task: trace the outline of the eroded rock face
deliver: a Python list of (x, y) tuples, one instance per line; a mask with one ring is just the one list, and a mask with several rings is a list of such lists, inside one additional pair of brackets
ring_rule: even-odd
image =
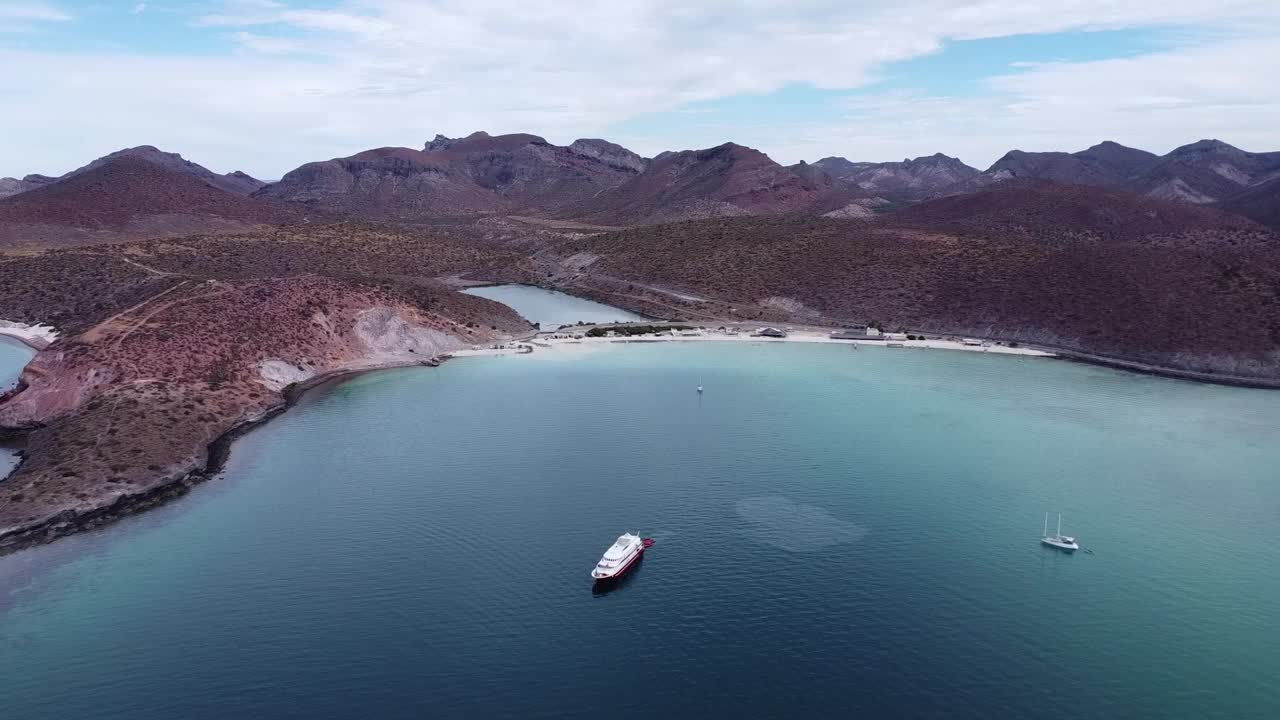
[(270, 390), (279, 392), (291, 385), (308, 381), (314, 377), (316, 373), (283, 360), (275, 359), (258, 362), (258, 367), (261, 383)]
[(615, 167), (633, 171), (639, 173), (646, 169), (649, 161), (637, 154), (619, 145), (600, 139), (580, 139), (573, 142), (568, 148), (574, 153), (599, 160)]
[(0, 198), (11, 196), (39, 186), (39, 185), (15, 178), (8, 177), (0, 178)]
[(187, 280), (38, 353), (21, 376), (27, 387), (0, 406), (0, 427), (29, 428), (27, 460), (0, 487), (0, 552), (56, 537), (149, 506), (197, 481), (210, 467), (210, 444), (232, 430), (284, 408), (287, 387), (337, 372), (420, 362), (450, 350), (495, 341), (529, 326), (505, 306), (440, 288), (415, 286), (410, 294), (322, 277), (292, 277), (228, 282)]
[(424, 146), (424, 151), (446, 150), (456, 141), (441, 134), (436, 134), (433, 140), (429, 141)]

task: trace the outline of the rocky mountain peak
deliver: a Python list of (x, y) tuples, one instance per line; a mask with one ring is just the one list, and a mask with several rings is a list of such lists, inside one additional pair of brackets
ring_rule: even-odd
[(1209, 152), (1226, 150), (1239, 152), (1237, 148), (1217, 139), (1203, 139), (1177, 148), (1169, 154), (1175, 154), (1199, 152)]
[(425, 144), (424, 151), (429, 151), (444, 150), (450, 148), (456, 141), (442, 134), (436, 134), (434, 138)]

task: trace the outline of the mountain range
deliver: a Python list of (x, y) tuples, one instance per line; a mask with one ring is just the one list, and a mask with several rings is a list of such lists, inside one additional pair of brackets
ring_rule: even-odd
[(162, 153), (149, 146), (116, 152), (60, 177), (42, 180), (30, 188), (0, 199), (0, 245), (69, 245), (207, 232), (241, 231), (255, 226), (284, 224), (304, 219), (300, 209), (253, 199), (247, 194), (262, 183), (242, 174), (217, 175), (174, 154)]
[(582, 203), (643, 173), (648, 161), (620, 147), (600, 140), (579, 140), (566, 147), (554, 146), (538, 136), (521, 134), (494, 136), (479, 131), (459, 140), (438, 136), (420, 150), (390, 147), (365, 151), (349, 157), (306, 164), (288, 173), (278, 182), (259, 190), (256, 196), (337, 211), (368, 219), (411, 222), (440, 218), (530, 212), (553, 213)]
[[(38, 209), (91, 185), (95, 192), (66, 225), (107, 234), (148, 224), (155, 215), (185, 215), (184, 228), (197, 226), (196, 217), (214, 218), (213, 224), (288, 221), (314, 214), (407, 224), (514, 215), (616, 226), (642, 225), (708, 217), (797, 214), (863, 219), (927, 199), (971, 193), (1012, 180), (1042, 180), (1114, 190), (1185, 204), (1214, 205), (1276, 227), (1280, 210), (1280, 152), (1249, 153), (1217, 140), (1200, 140), (1161, 156), (1108, 141), (1074, 153), (1010, 151), (983, 172), (942, 153), (894, 162), (854, 162), (838, 156), (784, 167), (757, 150), (732, 143), (701, 150), (668, 151), (649, 159), (603, 139), (581, 139), (560, 147), (532, 134), (493, 135), (479, 131), (461, 139), (438, 135), (419, 149), (390, 147), (367, 150), (351, 156), (304, 164), (270, 185), (239, 171), (220, 175), (177, 155), (146, 146), (118, 151), (56, 178), (38, 174), (0, 179), (0, 223), (41, 223), (63, 217), (59, 211)], [(101, 181), (68, 184), (77, 177), (133, 176), (134, 180), (118, 200), (110, 197), (113, 190)], [(149, 190), (137, 175), (139, 161), (153, 166), (156, 184)], [(206, 195), (202, 203), (170, 202), (184, 193)], [(212, 195), (191, 185), (193, 181), (241, 200)], [(133, 174), (110, 169), (123, 161), (133, 161)], [(182, 177), (174, 188), (160, 177), (165, 174)]]
[(982, 177), (990, 182), (1011, 178), (1034, 178), (1123, 190), (1162, 199), (1199, 204), (1230, 201), (1250, 188), (1280, 176), (1280, 152), (1258, 153), (1245, 152), (1218, 140), (1203, 140), (1176, 148), (1162, 157), (1106, 141), (1078, 153), (1030, 153), (1012, 151), (995, 163)]

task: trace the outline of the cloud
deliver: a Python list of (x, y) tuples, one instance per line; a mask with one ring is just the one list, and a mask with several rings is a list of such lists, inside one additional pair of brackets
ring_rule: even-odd
[(57, 22), (68, 21), (72, 19), (71, 15), (47, 3), (34, 1), (30, 2), (16, 1), (18, 2), (0, 2), (0, 23), (15, 21)]
[[(819, 117), (799, 115), (786, 122), (763, 123), (747, 116), (720, 126), (702, 124), (695, 113), (675, 125), (681, 135), (615, 137), (646, 153), (736, 140), (758, 146), (783, 162), (834, 154), (877, 160), (942, 151), (986, 164), (1013, 145), (1063, 147), (1110, 138), (1152, 147), (1212, 133), (1234, 142), (1280, 145), (1272, 129), (1280, 124), (1266, 84), (1280, 44), (1280, 4), (1270, 0), (1162, 0), (958, 1), (948, 0), (796, 0), (792, 2), (635, 0), (627, 3), (560, 1), (515, 5), (497, 0), (360, 0), (323, 9), (267, 0), (236, 0), (191, 20), (190, 33), (214, 34), (233, 44), (237, 52), (202, 56), (10, 52), (0, 62), (30, 68), (18, 77), (0, 77), (0, 96), (25, 108), (23, 113), (0, 114), (0, 134), (46, 140), (6, 152), (3, 173), (65, 170), (106, 151), (144, 142), (161, 145), (216, 167), (276, 176), (302, 162), (390, 144), (418, 145), (436, 133), (533, 131), (557, 142), (601, 134), (637, 115), (672, 113), (695, 103), (801, 85), (850, 92), (854, 97)], [(986, 81), (978, 96), (952, 97), (886, 92), (874, 83), (897, 61), (940, 52), (956, 40), (1095, 28), (1194, 28), (1178, 49), (1099, 63), (1028, 64)], [(94, 127), (82, 126), (85, 107), (94, 108)]]
[(146, 11), (147, 7), (147, 2), (139, 2), (131, 9), (131, 14), (137, 15), (142, 13)]
[(827, 137), (848, 146), (851, 156), (893, 160), (917, 152), (921, 138), (946, 138), (938, 147), (983, 167), (1013, 147), (1025, 150), (1079, 150), (1107, 138), (1160, 153), (1207, 136), (1221, 138), (1250, 150), (1273, 150), (1280, 146), (1280, 97), (1273, 92), (1274, 82), (1266, 68), (1280, 67), (1280, 45), (1270, 38), (1230, 40), (1197, 47), (1094, 62), (1038, 64), (986, 80), (986, 92), (970, 97), (947, 97), (902, 93), (873, 94), (849, 99), (845, 104), (848, 131)]

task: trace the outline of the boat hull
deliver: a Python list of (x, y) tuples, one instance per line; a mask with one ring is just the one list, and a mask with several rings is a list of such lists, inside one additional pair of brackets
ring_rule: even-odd
[(1075, 544), (1069, 545), (1053, 542), (1047, 539), (1042, 539), (1042, 544), (1049, 547), (1068, 553), (1073, 553), (1080, 548)]
[(626, 563), (615, 570), (612, 574), (604, 575), (592, 575), (594, 582), (598, 584), (603, 584), (617, 581), (626, 575), (634, 566), (638, 564), (644, 553), (644, 549), (642, 546)]

